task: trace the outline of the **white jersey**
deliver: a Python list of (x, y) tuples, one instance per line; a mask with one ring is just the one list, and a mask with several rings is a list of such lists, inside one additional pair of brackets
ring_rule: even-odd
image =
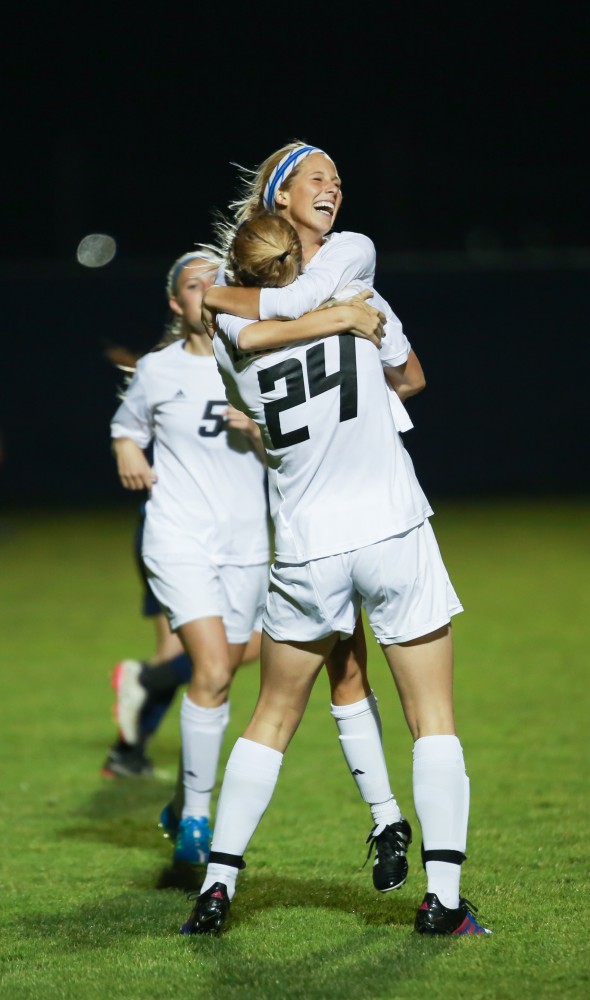
[(269, 559), (266, 488), (266, 471), (245, 435), (235, 430), (228, 430), (223, 415), (227, 407), (225, 389), (214, 358), (194, 355), (184, 349), (183, 341), (178, 341), (164, 349), (147, 355), (140, 359), (125, 395), (111, 422), (111, 437), (129, 437), (144, 450), (153, 441), (153, 465), (157, 478), (146, 504), (143, 553), (154, 557), (175, 553), (197, 560), (202, 556), (218, 564), (251, 565)]
[[(376, 260), (375, 248), (371, 239), (363, 234), (345, 231), (340, 233), (331, 233), (297, 279), (289, 285), (281, 288), (262, 288), (260, 292), (259, 313), (261, 320), (277, 317), (295, 319), (314, 309), (330, 298), (342, 298), (345, 291), (351, 296), (363, 288), (373, 288)], [(407, 432), (413, 425), (403, 404), (396, 392), (389, 386), (388, 400), (396, 429), (400, 432)], [(231, 342), (238, 348), (238, 336), (243, 323), (227, 324), (227, 333)], [(401, 328), (401, 322), (385, 302), (388, 323), (397, 325)], [(221, 268), (216, 279), (218, 283), (226, 283)], [(369, 302), (375, 305), (374, 299)]]
[[(399, 322), (388, 323), (380, 351), (369, 341), (346, 334), (308, 341), (269, 353), (244, 355), (235, 349), (226, 332), (250, 321), (222, 314), (217, 317), (218, 330), (212, 343), (230, 402), (253, 418), (261, 428), (268, 457), (270, 507), (275, 529), (275, 559), (280, 562), (302, 562), (359, 548), (402, 533), (423, 522), (432, 512), (420, 487), (392, 419), (382, 365), (398, 366), (406, 362), (410, 347)], [(387, 303), (375, 292), (373, 303), (389, 315)]]
[(360, 281), (370, 287), (374, 285), (376, 254), (374, 245), (370, 238), (363, 234), (352, 232), (336, 232), (328, 235), (320, 248), (314, 255), (300, 276), (290, 285), (279, 288), (262, 288), (260, 294), (259, 314), (261, 320), (277, 317), (294, 319), (315, 308), (331, 297), (337, 297), (340, 292), (354, 281)]

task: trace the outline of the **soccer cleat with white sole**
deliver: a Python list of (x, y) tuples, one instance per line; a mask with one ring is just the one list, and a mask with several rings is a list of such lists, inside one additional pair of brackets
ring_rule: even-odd
[(148, 693), (139, 680), (143, 665), (140, 661), (130, 660), (124, 660), (115, 667), (112, 678), (112, 685), (116, 693), (115, 714), (123, 740), (129, 745), (138, 745), (141, 739), (140, 722), (141, 711), (148, 697)]
[(412, 842), (412, 833), (410, 825), (403, 816), (397, 823), (375, 826), (367, 839), (369, 845), (368, 860), (375, 846), (375, 857), (373, 865), (373, 882), (376, 889), (381, 892), (385, 892), (400, 888), (406, 881), (408, 873), (408, 864), (406, 856), (408, 848)]
[(146, 756), (142, 746), (129, 746), (119, 741), (111, 747), (102, 768), (101, 774), (106, 778), (123, 777), (127, 778), (144, 777), (152, 777), (154, 773), (152, 761)]

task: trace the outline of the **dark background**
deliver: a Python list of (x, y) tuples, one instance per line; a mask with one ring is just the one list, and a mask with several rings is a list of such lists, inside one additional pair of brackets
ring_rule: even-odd
[[(211, 237), (214, 209), (223, 209), (238, 190), (235, 163), (252, 168), (276, 148), (296, 137), (320, 146), (334, 158), (343, 179), (344, 202), (337, 226), (371, 235), (378, 252), (377, 285), (400, 317), (426, 372), (428, 387), (408, 405), (416, 428), (405, 437), (424, 487), (431, 496), (586, 494), (590, 488), (588, 342), (590, 256), (587, 136), (589, 116), (590, 3), (450, 4), (389, 3), (385, 12), (349, 5), (154, 6), (149, 11), (105, 4), (13, 9), (5, 16), (2, 60), (4, 80), (2, 179), (4, 234), (0, 247), (2, 358), (0, 429), (5, 452), (0, 479), (2, 503), (101, 503), (122, 498), (109, 450), (109, 425), (121, 379), (102, 354), (109, 342), (145, 351), (159, 338), (166, 316), (165, 275), (174, 258)], [(90, 232), (108, 232), (118, 241), (117, 257), (103, 269), (84, 269), (74, 259), (79, 238)]]

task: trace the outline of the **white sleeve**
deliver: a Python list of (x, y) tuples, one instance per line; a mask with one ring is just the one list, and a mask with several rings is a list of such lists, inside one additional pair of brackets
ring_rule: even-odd
[(371, 285), (375, 269), (376, 252), (373, 242), (363, 234), (346, 232), (335, 235), (318, 257), (317, 263), (314, 257), (304, 272), (291, 284), (282, 288), (262, 288), (260, 294), (259, 316), (261, 320), (279, 317), (289, 319), (296, 319), (334, 296), (338, 289), (356, 280), (362, 280)]
[[(387, 301), (372, 288), (373, 295), (369, 303), (386, 314), (385, 335), (380, 352), (380, 359), (383, 367), (395, 367), (404, 363), (409, 355), (411, 346), (404, 334), (401, 322), (393, 312)], [(390, 409), (396, 429), (399, 433), (403, 433), (413, 428), (413, 424), (399, 396), (386, 379)], [(338, 300), (344, 300), (356, 291), (353, 283), (350, 287), (340, 290), (337, 296)]]
[(240, 350), (238, 340), (240, 332), (245, 327), (259, 321), (244, 318), (224, 313), (219, 313), (216, 318), (216, 323), (220, 331), (225, 334), (230, 342), (236, 349)]
[[(389, 305), (376, 291), (370, 303), (378, 308), (386, 314), (385, 334), (380, 352), (380, 359), (383, 367), (395, 367), (404, 363), (407, 359), (411, 350), (411, 346), (404, 333), (401, 322)], [(400, 398), (391, 385), (386, 381), (388, 392), (388, 397), (394, 425), (399, 433), (403, 433), (413, 428), (413, 424)]]
[[(386, 314), (387, 320), (385, 324), (385, 336), (381, 342), (380, 360), (383, 368), (394, 368), (408, 360), (411, 349), (411, 345), (404, 332), (400, 321), (389, 304), (380, 294), (376, 291), (370, 303)], [(412, 429), (413, 425), (407, 410), (393, 387), (387, 382), (389, 405), (396, 430), (401, 434)]]
[(129, 384), (124, 398), (115, 413), (111, 421), (110, 427), (111, 439), (124, 437), (132, 439), (143, 449), (147, 447), (152, 440), (153, 434), (151, 414), (141, 378), (142, 358), (137, 363), (136, 370)]
[(400, 433), (404, 433), (413, 428), (413, 423), (402, 401), (389, 382), (386, 381), (388, 392), (388, 399), (392, 416), (396, 430)]
[(403, 331), (402, 323), (393, 311), (388, 302), (375, 290), (373, 296), (368, 303), (386, 314), (385, 335), (381, 342), (380, 359), (383, 367), (395, 367), (405, 363), (409, 356), (411, 345)]

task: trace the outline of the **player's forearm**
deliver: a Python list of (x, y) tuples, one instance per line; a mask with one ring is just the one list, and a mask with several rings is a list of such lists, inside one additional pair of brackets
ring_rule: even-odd
[(116, 458), (126, 454), (131, 456), (144, 457), (144, 452), (133, 438), (124, 436), (111, 437), (111, 451)]
[(118, 474), (122, 485), (127, 489), (133, 490), (150, 489), (156, 480), (154, 473), (142, 449), (131, 438), (113, 438), (112, 443), (112, 451), (116, 461)]
[(346, 333), (353, 329), (358, 318), (347, 306), (342, 305), (323, 310), (313, 311), (295, 320), (266, 320), (251, 324), (243, 328), (239, 335), (239, 346), (241, 351), (270, 350), (291, 345), (300, 341), (331, 335)]
[(259, 319), (259, 309), (260, 289), (252, 287), (213, 285), (206, 292), (203, 298), (203, 303), (209, 309), (219, 313), (223, 312), (249, 319)]
[(407, 360), (403, 366), (391, 367), (385, 369), (385, 376), (402, 401), (422, 391), (425, 387), (426, 383), (424, 373), (421, 365), (414, 351), (411, 350)]

